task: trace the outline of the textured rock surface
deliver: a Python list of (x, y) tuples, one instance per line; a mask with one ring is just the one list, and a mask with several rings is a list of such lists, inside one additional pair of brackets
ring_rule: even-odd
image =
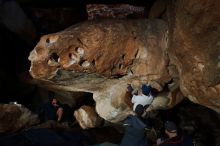
[(166, 52), (167, 42), (167, 27), (165, 22), (158, 20), (105, 20), (103, 21), (90, 21), (75, 25), (63, 31), (53, 34), (43, 36), (35, 48), (30, 54), (29, 59), (31, 62), (30, 74), (35, 78), (43, 80), (49, 80), (53, 82), (53, 86), (60, 89), (68, 91), (78, 91), (91, 92), (96, 103), (96, 110), (100, 116), (109, 121), (116, 122), (125, 118), (131, 111), (125, 103), (124, 98), (126, 92), (127, 84), (132, 82), (134, 79), (138, 80), (142, 83), (150, 83), (158, 89), (171, 79), (168, 73), (168, 69), (166, 67), (168, 64), (168, 57)]
[[(198, 0), (192, 1), (188, 0), (184, 1), (180, 0), (169, 0), (167, 10), (168, 30), (165, 22), (157, 20), (116, 20), (90, 21), (75, 25), (63, 31), (53, 34), (43, 36), (29, 57), (31, 64), (30, 72), (33, 77), (42, 80), (51, 80), (46, 85), (59, 89), (69, 91), (80, 91), (91, 92), (96, 103), (96, 110), (99, 115), (105, 119), (112, 122), (117, 122), (125, 118), (131, 111), (125, 98), (127, 95), (126, 89), (128, 83), (133, 83), (134, 80), (140, 83), (148, 83), (160, 91), (163, 89), (164, 85), (172, 79), (172, 83), (168, 85), (171, 92), (162, 93), (155, 99), (149, 109), (150, 110), (172, 107), (182, 101), (186, 95), (193, 102), (203, 105), (220, 112), (220, 41), (220, 29), (219, 25), (220, 21), (220, 9), (218, 8), (220, 2), (216, 0), (210, 0), (206, 1)], [(169, 30), (169, 38), (167, 33)]]
[(167, 65), (168, 59), (167, 55), (165, 51), (166, 47), (166, 24), (162, 21), (156, 20), (152, 21), (144, 20), (137, 21), (109, 20), (103, 21), (88, 21), (69, 28), (59, 33), (43, 36), (40, 41), (30, 55), (29, 58), (32, 62), (30, 70), (31, 75), (35, 78), (51, 79), (59, 73), (56, 72), (60, 69), (68, 70), (76, 72), (95, 73), (108, 77), (118, 77), (130, 74), (140, 77), (143, 76), (149, 76), (150, 79), (164, 79), (162, 82), (169, 80), (168, 74), (165, 65)]
[(86, 129), (90, 128), (99, 127), (102, 123), (103, 119), (99, 117), (95, 110), (95, 108), (90, 106), (85, 106), (85, 105), (81, 107), (79, 108), (81, 109), (76, 110), (74, 113), (74, 115), (76, 119), (81, 127), (81, 128)]
[(145, 8), (143, 7), (134, 6), (127, 4), (117, 4), (113, 5), (99, 4), (88, 4), (87, 7), (88, 19), (90, 20), (104, 18), (133, 18), (145, 18), (144, 16), (145, 12)]
[(220, 112), (220, 65), (219, 67), (220, 59), (220, 15), (220, 11), (219, 7), (220, 5), (220, 1), (216, 0), (209, 0), (205, 1), (199, 0), (192, 0), (194, 1), (186, 0), (184, 1), (180, 0), (175, 1), (171, 1), (168, 5), (168, 9), (169, 29), (169, 47), (168, 51), (171, 63), (176, 65), (180, 78), (180, 88), (183, 94), (189, 98), (192, 101), (208, 107), (217, 111)]
[(10, 132), (14, 132), (20, 130), (20, 129), (29, 127), (40, 122), (37, 116), (32, 114), (31, 113), (28, 109), (22, 106), (11, 104), (0, 104), (0, 112), (1, 110), (0, 119), (0, 133)]

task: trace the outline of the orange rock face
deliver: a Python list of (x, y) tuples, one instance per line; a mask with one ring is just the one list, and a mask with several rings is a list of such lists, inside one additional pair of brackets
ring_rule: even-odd
[(129, 74), (133, 74), (137, 76), (151, 76), (150, 79), (163, 79), (162, 83), (170, 79), (165, 67), (168, 62), (168, 57), (165, 51), (166, 45), (166, 24), (158, 20), (151, 21), (145, 20), (134, 21), (130, 20), (106, 20), (102, 21), (90, 21), (78, 24), (58, 33), (43, 36), (35, 48), (31, 53), (29, 57), (31, 64), (30, 73), (35, 78), (46, 79), (50, 79), (56, 76), (58, 70), (65, 70), (84, 73), (95, 73), (103, 76), (112, 78), (125, 76)]
[(220, 40), (220, 11), (219, 7), (220, 5), (220, 1), (216, 0), (209, 0), (205, 1), (199, 0), (192, 0), (194, 1), (186, 0), (184, 1), (180, 0), (175, 1), (175, 2), (168, 4), (169, 16), (168, 14), (169, 24), (169, 39), (170, 45), (168, 51), (171, 63), (175, 64), (178, 70), (180, 79), (180, 88), (184, 95), (188, 97), (192, 101), (203, 105), (220, 112)]
[(167, 45), (167, 26), (165, 22), (161, 20), (101, 20), (97, 21), (89, 21), (78, 24), (60, 32), (43, 36), (38, 44), (30, 54), (29, 59), (31, 62), (30, 72), (32, 77), (43, 80), (49, 80), (59, 84), (57, 88), (68, 91), (78, 91), (91, 92), (96, 103), (96, 112), (103, 118), (110, 121), (115, 122), (119, 121), (125, 118), (131, 111), (124, 102), (124, 98), (128, 83), (132, 83), (133, 80), (138, 80), (142, 83), (151, 83), (156, 88), (160, 88), (171, 79), (167, 69), (168, 63), (168, 56), (166, 51)]
[(160, 20), (111, 20), (89, 21), (78, 24), (58, 33), (43, 36), (40, 41), (31, 53), (29, 57), (31, 64), (30, 73), (34, 78), (53, 81), (59, 84), (58, 88), (69, 91), (84, 91), (93, 93), (93, 97), (96, 102), (96, 110), (99, 115), (105, 119), (114, 122), (124, 119), (131, 111), (125, 103), (124, 99), (126, 92), (127, 85), (136, 80), (141, 83), (148, 83), (158, 90), (162, 90), (165, 84), (173, 79), (173, 86), (177, 89), (155, 99), (151, 107), (160, 107), (174, 106), (183, 100), (185, 96), (194, 102), (203, 105), (220, 112), (220, 15), (220, 0), (209, 0), (205, 1), (201, 0), (178, 0), (174, 1), (170, 0), (168, 3), (168, 13), (167, 17), (168, 23), (168, 29), (165, 22)]

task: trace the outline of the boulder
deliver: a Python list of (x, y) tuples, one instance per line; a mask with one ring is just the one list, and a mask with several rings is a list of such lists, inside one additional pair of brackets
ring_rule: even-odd
[(0, 119), (0, 133), (9, 133), (17, 131), (23, 128), (27, 128), (35, 124), (37, 124), (41, 121), (38, 118), (38, 116), (31, 113), (28, 109), (23, 106), (19, 104), (0, 104), (0, 112), (1, 110)]
[(220, 1), (216, 0), (206, 0), (208, 1), (196, 0), (191, 1), (189, 0), (179, 0), (175, 1), (171, 1), (168, 5), (168, 17), (169, 39), (169, 43), (168, 52), (170, 59), (170, 64), (174, 64), (178, 70), (180, 82), (180, 89), (184, 96), (188, 97), (192, 102), (200, 104), (210, 108), (218, 112), (220, 112), (220, 46), (220, 29), (219, 25), (220, 21), (220, 11), (219, 7), (220, 5)]
[(103, 119), (100, 117), (99, 117), (95, 110), (95, 108), (90, 106), (85, 106), (85, 105), (81, 107), (79, 108), (81, 109), (76, 110), (74, 113), (74, 115), (79, 124), (81, 128), (85, 129), (98, 127), (102, 125)]
[(130, 84), (135, 80), (139, 81), (142, 84), (148, 83), (151, 84), (160, 90), (171, 78), (166, 67), (169, 62), (168, 56), (166, 51), (167, 45), (167, 25), (163, 20), (104, 20), (88, 21), (77, 24), (63, 31), (56, 33), (43, 36), (35, 48), (30, 54), (29, 59), (31, 62), (30, 73), (33, 78), (40, 80), (38, 83), (46, 82), (45, 86), (58, 89), (59, 90), (72, 91), (76, 92), (80, 91), (93, 93), (93, 98), (96, 103), (96, 112), (103, 118), (111, 122), (117, 122), (122, 120), (132, 113), (132, 111), (124, 101), (125, 96), (128, 84)]

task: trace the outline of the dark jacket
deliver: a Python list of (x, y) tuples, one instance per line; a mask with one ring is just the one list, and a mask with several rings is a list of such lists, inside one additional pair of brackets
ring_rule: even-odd
[(145, 128), (147, 128), (147, 126), (141, 119), (136, 116), (130, 116), (125, 120), (124, 124), (126, 127), (124, 136), (121, 142), (120, 146), (148, 146), (148, 144), (147, 140), (145, 136)]
[(42, 121), (52, 120), (56, 121), (57, 119), (57, 115), (56, 113), (59, 107), (61, 107), (61, 105), (59, 105), (56, 107), (51, 104), (51, 102), (48, 102), (41, 106), (40, 109), (38, 113), (40, 118), (41, 118)]
[(175, 137), (174, 137), (165, 141), (164, 143), (159, 146), (194, 146), (192, 138), (188, 136), (177, 136)]

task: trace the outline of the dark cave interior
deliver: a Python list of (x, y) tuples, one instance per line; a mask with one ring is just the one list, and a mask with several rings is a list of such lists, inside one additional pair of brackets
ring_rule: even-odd
[[(1, 67), (0, 74), (0, 89), (1, 93), (0, 100), (1, 103), (7, 103), (15, 101), (24, 105), (34, 111), (40, 103), (44, 102), (44, 96), (48, 96), (48, 91), (40, 87), (23, 82), (23, 75), (28, 73), (30, 66), (30, 61), (27, 60), (30, 52), (35, 46), (39, 40), (39, 38), (43, 35), (60, 31), (74, 24), (88, 19), (86, 5), (91, 4), (104, 4), (108, 5), (127, 4), (144, 7), (145, 11), (144, 18), (148, 18), (148, 12), (150, 8), (155, 1), (151, 0), (127, 1), (123, 0), (103, 2), (83, 0), (81, 2), (77, 2), (69, 0), (34, 0), (30, 1), (26, 0), (17, 0), (17, 2), (24, 13), (33, 24), (36, 30), (31, 30), (27, 33), (32, 33), (33, 38), (27, 39), (28, 35), (24, 34), (24, 35), (14, 32), (8, 28), (3, 21), (0, 21), (0, 36), (1, 52), (0, 63)], [(194, 128), (193, 132), (200, 133), (199, 138), (203, 137), (202, 145), (215, 145), (218, 141), (220, 129), (218, 122), (220, 121), (220, 115), (217, 113), (205, 107), (186, 101), (172, 109), (160, 112), (158, 117), (161, 121), (172, 120), (178, 123), (182, 127)], [(16, 24), (17, 22), (15, 18), (20, 16), (14, 15), (14, 19), (11, 14), (7, 15), (3, 15), (4, 10), (3, 6), (6, 0), (0, 0), (0, 20), (10, 16), (11, 22)], [(81, 99), (83, 103), (88, 102), (85, 104), (91, 105), (95, 104), (91, 97), (92, 93), (83, 93), (83, 96), (87, 99)], [(80, 105), (75, 105), (76, 110)], [(184, 130), (188, 132), (191, 130), (185, 129), (181, 129)], [(130, 16), (127, 18), (133, 18), (136, 16)], [(95, 133), (93, 128), (91, 133)], [(160, 120), (156, 119), (155, 123)]]
[[(1, 95), (1, 102), (8, 102), (14, 100), (18, 101), (22, 103), (25, 102), (29, 93), (27, 93), (34, 89), (20, 81), (19, 76), (23, 73), (28, 71), (30, 67), (30, 61), (28, 61), (28, 57), (30, 52), (35, 46), (41, 36), (43, 35), (60, 31), (72, 25), (82, 21), (87, 20), (86, 4), (100, 4), (114, 5), (122, 3), (129, 4), (137, 6), (142, 6), (148, 8), (153, 4), (153, 0), (148, 1), (146, 4), (142, 1), (138, 1), (134, 2), (130, 1), (117, 1), (99, 2), (91, 1), (93, 2), (86, 1), (78, 2), (74, 2), (67, 0), (61, 1), (57, 0), (52, 2), (48, 0), (44, 1), (44, 0), (37, 1), (37, 0), (30, 1), (22, 0), (18, 0), (17, 2), (27, 16), (32, 22), (36, 30), (31, 30), (25, 33), (30, 33), (35, 37), (28, 39), (24, 38), (19, 34), (11, 30), (2, 22), (0, 26), (1, 36), (0, 42), (2, 47), (1, 68), (1, 77), (0, 88), (2, 92)], [(10, 18), (12, 23), (18, 23), (20, 22), (12, 20), (17, 16), (9, 14), (5, 16)], [(1, 15), (2, 19), (3, 19), (4, 15)], [(2, 1), (2, 5), (5, 3)]]

